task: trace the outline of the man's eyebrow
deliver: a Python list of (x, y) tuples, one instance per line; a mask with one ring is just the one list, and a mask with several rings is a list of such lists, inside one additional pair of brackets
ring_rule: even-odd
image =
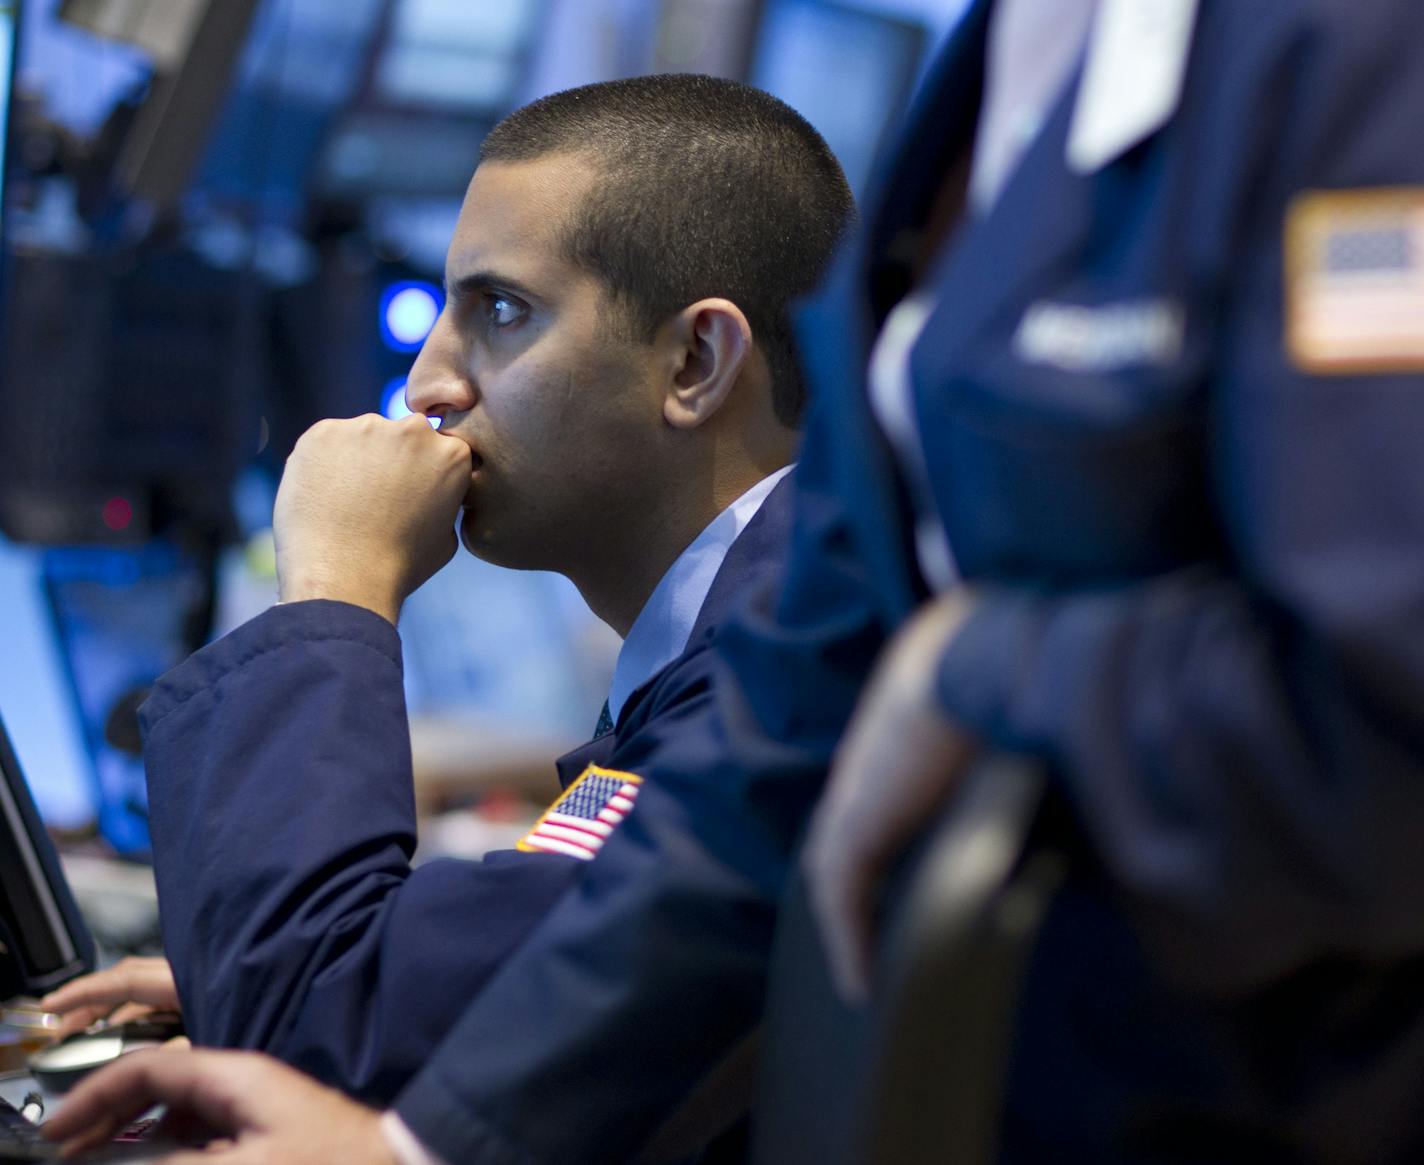
[(509, 292), (527, 298), (537, 298), (532, 290), (518, 280), (490, 270), (478, 270), (451, 279), (447, 276), (445, 280), (445, 294), (447, 299), (459, 300), (475, 293), (485, 292), (492, 289)]

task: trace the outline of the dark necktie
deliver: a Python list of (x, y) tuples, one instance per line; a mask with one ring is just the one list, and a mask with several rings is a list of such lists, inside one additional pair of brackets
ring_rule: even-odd
[(594, 733), (594, 740), (612, 731), (614, 726), (607, 700), (604, 701)]

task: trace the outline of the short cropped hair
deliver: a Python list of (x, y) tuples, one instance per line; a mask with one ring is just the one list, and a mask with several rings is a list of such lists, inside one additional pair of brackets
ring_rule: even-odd
[(605, 176), (564, 227), (566, 252), (574, 263), (598, 277), (620, 303), (636, 338), (651, 339), (660, 325), (687, 305), (707, 297), (726, 297), (744, 312), (771, 371), (773, 409), (782, 424), (797, 425), (804, 407), (805, 389), (797, 362), (789, 315), (791, 302), (817, 285), (855, 212), (853, 198), (841, 168), (820, 134), (799, 114), (768, 93), (734, 82), (700, 74), (653, 75), (590, 85), (552, 94), (515, 111), (495, 126), (483, 143), (480, 162), (520, 162), (563, 153), (587, 157)]

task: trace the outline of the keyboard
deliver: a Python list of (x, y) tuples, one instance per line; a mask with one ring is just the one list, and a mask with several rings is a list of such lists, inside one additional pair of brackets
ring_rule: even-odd
[(58, 1147), (42, 1139), (38, 1126), (27, 1119), (6, 1100), (0, 1096), (0, 1162), (24, 1162), (54, 1160), (58, 1155)]
[[(0, 1096), (0, 1165), (17, 1165), (21, 1163), (58, 1161), (59, 1157), (58, 1146), (43, 1139), (37, 1126), (29, 1121), (6, 1100)], [(146, 1142), (155, 1122), (151, 1120), (142, 1120), (129, 1127), (108, 1146), (76, 1159), (75, 1165), (118, 1165), (123, 1162), (132, 1165), (151, 1165), (165, 1153), (165, 1145)]]

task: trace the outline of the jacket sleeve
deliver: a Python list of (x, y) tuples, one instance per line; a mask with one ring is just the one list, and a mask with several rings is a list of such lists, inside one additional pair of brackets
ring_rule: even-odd
[[(1325, 954), (1380, 961), (1424, 945), (1424, 867), (1417, 854), (1424, 831), (1424, 456), (1424, 305), (1416, 309), (1413, 364), (1350, 373), (1302, 370), (1285, 350), (1285, 225), (1303, 192), (1415, 192), (1415, 221), (1424, 225), (1424, 71), (1412, 46), (1424, 42), (1419, 6), (1378, 2), (1346, 20), (1343, 5), (1315, 5), (1333, 16), (1295, 39), (1279, 70), (1261, 69), (1278, 94), (1305, 94), (1322, 117), (1288, 119), (1296, 103), (1262, 100), (1254, 127), (1264, 167), (1243, 210), (1242, 249), (1219, 274), (1223, 287), (1208, 407), (1214, 502), (1230, 543), (1226, 563), (1131, 585), (1054, 592), (986, 586), (973, 616), (943, 654), (937, 687), (945, 710), (992, 742), (1043, 753), (1062, 776), (1076, 812), (1165, 968), (1191, 987), (1227, 992), (1246, 989)], [(1424, 228), (1414, 226), (1414, 303), (1424, 274)]]
[(347, 604), (318, 601), (275, 607), (166, 675), (143, 710), (155, 862), (165, 949), (174, 968), (189, 1033), (198, 1044), (263, 1049), (369, 1101), (387, 1100), (413, 1075), (465, 1005), (572, 881), (582, 862), (556, 855), (506, 852), (478, 862), (439, 860), (411, 870), (415, 827), (410, 753), (398, 636), (385, 619)]

